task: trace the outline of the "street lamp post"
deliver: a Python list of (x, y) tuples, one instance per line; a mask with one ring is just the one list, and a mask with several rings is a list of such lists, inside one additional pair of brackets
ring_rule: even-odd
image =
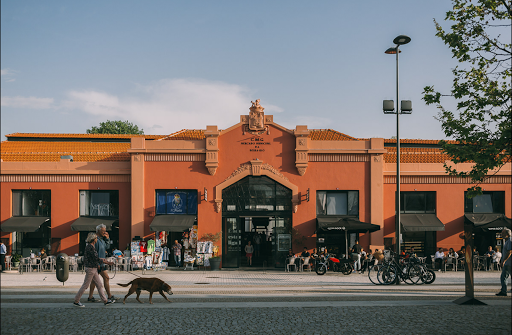
[[(393, 100), (384, 100), (383, 107), (385, 114), (396, 114), (396, 129), (397, 127), (396, 136), (396, 149), (397, 153), (396, 172), (396, 191), (395, 208), (396, 212), (395, 229), (395, 235), (397, 259), (398, 262), (400, 256), (401, 242), (400, 211), (401, 211), (400, 200), (400, 146), (399, 123), (399, 114), (410, 114), (412, 111), (412, 106), (411, 101), (402, 101), (400, 111), (398, 106), (399, 100), (399, 52), (400, 54), (399, 46), (409, 43), (411, 41), (410, 37), (403, 35), (398, 35), (392, 42), (397, 46), (388, 48), (385, 52), (387, 54), (396, 54), (396, 100), (397, 106), (395, 112)], [(401, 281), (397, 278), (397, 285)]]

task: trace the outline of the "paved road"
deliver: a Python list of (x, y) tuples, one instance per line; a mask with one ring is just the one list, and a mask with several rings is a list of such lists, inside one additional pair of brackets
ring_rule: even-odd
[[(149, 305), (147, 292), (140, 295), (145, 304), (139, 304), (132, 295), (124, 306), (120, 300), (108, 308), (99, 303), (86, 303), (86, 295), (82, 298), (85, 308), (72, 307), (72, 299), (85, 277), (80, 272), (72, 274), (64, 286), (57, 281), (54, 273), (3, 274), (1, 284), (1, 334), (70, 334), (92, 332), (94, 322), (103, 334), (130, 334), (149, 331), (164, 334), (336, 334), (349, 331), (365, 334), (450, 334), (457, 333), (480, 334), (511, 334), (511, 298), (498, 298), (493, 295), (499, 288), (499, 272), (475, 273), (476, 297), (488, 305), (482, 306), (462, 306), (454, 304), (453, 300), (464, 295), (464, 273), (439, 273), (436, 282), (431, 285), (374, 286), (370, 283), (367, 276), (330, 274), (323, 276), (307, 273), (288, 273), (272, 271), (234, 271), (204, 272), (162, 271), (146, 275), (161, 278), (173, 286), (172, 304), (158, 295), (153, 297), (154, 305)], [(118, 273), (111, 283), (125, 283), (136, 277), (129, 273)], [(128, 289), (113, 285), (113, 293), (120, 298)]]

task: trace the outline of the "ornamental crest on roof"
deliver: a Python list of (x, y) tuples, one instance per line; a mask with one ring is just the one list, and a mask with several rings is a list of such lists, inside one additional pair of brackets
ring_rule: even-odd
[(255, 102), (251, 101), (252, 105), (249, 109), (250, 109), (249, 118), (249, 130), (254, 131), (258, 131), (265, 130), (264, 115), (263, 110), (264, 112), (264, 108), (260, 105), (260, 99), (257, 99)]
[(265, 125), (265, 121), (264, 108), (260, 104), (260, 98), (255, 101), (251, 101), (252, 105), (249, 109), (250, 109), (249, 116), (241, 116), (241, 121), (245, 123), (243, 129), (243, 133), (248, 132), (254, 135), (260, 135), (265, 132), (269, 133), (269, 127)]

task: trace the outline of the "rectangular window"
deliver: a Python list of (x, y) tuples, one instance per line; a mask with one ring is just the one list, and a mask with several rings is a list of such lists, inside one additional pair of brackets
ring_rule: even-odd
[(193, 215), (197, 214), (198, 194), (197, 190), (156, 190), (156, 214), (186, 214)]
[(400, 192), (400, 201), (401, 213), (436, 213), (436, 192), (431, 191), (427, 192), (419, 192), (416, 191), (412, 192)]
[(358, 216), (359, 212), (359, 206), (358, 191), (317, 191), (317, 215), (351, 215)]
[(476, 196), (471, 199), (467, 198), (467, 192), (464, 192), (465, 204), (465, 213), (494, 213), (505, 214), (505, 191), (483, 191), (483, 194)]
[(111, 191), (105, 190), (98, 191), (86, 190), (80, 190), (80, 216), (103, 217), (117, 217), (119, 214), (119, 191), (115, 190)]
[(51, 192), (48, 190), (12, 190), (12, 202), (13, 206), (12, 210), (13, 216), (38, 216), (51, 217)]

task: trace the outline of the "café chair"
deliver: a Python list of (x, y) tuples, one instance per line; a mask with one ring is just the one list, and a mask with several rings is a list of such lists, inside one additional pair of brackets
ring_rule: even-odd
[(287, 272), (290, 272), (290, 267), (294, 266), (294, 271), (296, 271), (298, 270), (296, 265), (295, 262), (295, 257), (292, 257), (288, 258), (286, 265), (286, 268)]
[(457, 259), (453, 257), (447, 257), (447, 258), (444, 264), (444, 270), (446, 273), (446, 267), (451, 264), (453, 271), (457, 271)]
[(304, 261), (301, 267), (301, 271), (304, 271), (304, 267), (306, 267), (311, 273), (311, 270), (310, 257), (306, 257), (305, 259), (304, 257)]

